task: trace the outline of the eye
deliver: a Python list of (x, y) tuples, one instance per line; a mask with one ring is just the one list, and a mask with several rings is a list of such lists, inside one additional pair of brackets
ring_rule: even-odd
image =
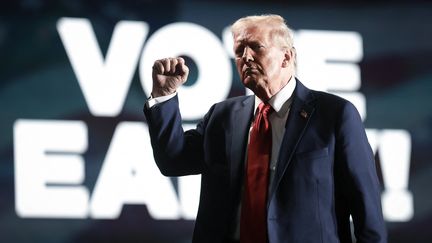
[(242, 46), (240, 46), (235, 49), (235, 54), (237, 57), (241, 57), (242, 56), (244, 51), (244, 47)]
[(258, 43), (253, 43), (252, 45), (251, 43), (251, 48), (255, 50), (258, 50), (264, 47), (262, 44)]

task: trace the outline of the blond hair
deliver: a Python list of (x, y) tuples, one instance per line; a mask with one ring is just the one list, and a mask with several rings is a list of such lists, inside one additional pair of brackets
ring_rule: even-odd
[(271, 26), (270, 34), (270, 38), (277, 41), (281, 46), (283, 48), (289, 48), (287, 49), (293, 48), (293, 34), (292, 30), (288, 27), (284, 18), (279, 15), (271, 14), (264, 15), (259, 15), (247, 16), (239, 19), (231, 25), (231, 31), (233, 36), (238, 34), (248, 27), (258, 25), (266, 25)]

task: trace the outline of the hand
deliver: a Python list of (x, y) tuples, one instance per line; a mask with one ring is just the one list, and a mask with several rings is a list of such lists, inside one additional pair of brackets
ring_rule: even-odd
[(168, 58), (156, 60), (153, 66), (152, 76), (153, 82), (152, 96), (155, 97), (163, 96), (171, 94), (175, 92), (179, 86), (186, 82), (189, 72), (189, 68), (185, 64), (184, 58), (178, 57), (176, 58)]

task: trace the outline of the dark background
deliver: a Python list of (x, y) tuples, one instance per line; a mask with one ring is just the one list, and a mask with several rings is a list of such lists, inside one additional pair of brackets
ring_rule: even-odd
[[(361, 92), (366, 96), (367, 114), (365, 127), (379, 129), (402, 129), (410, 132), (412, 145), (409, 184), (408, 189), (412, 192), (414, 200), (414, 216), (409, 222), (388, 222), (389, 242), (432, 242), (432, 195), (430, 187), (432, 180), (431, 150), (432, 146), (432, 4), (428, 1), (321, 1), (285, 1), (281, 0), (265, 1), (145, 1), (87, 1), (83, 0), (67, 1), (20, 0), (16, 1), (1, 1), (0, 6), (0, 242), (190, 242), (194, 222), (189, 220), (170, 220), (156, 221), (148, 215), (145, 205), (128, 205), (124, 207), (121, 216), (117, 220), (20, 218), (15, 212), (14, 185), (13, 123), (20, 118), (35, 119), (82, 120), (87, 124), (89, 132), (89, 147), (84, 156), (86, 161), (86, 174), (85, 185), (92, 191), (115, 127), (121, 121), (143, 121), (142, 106), (146, 98), (136, 72), (121, 114), (112, 118), (91, 116), (57, 31), (56, 23), (60, 17), (76, 17), (90, 19), (103, 53), (107, 50), (114, 26), (120, 20), (146, 21), (150, 28), (147, 38), (155, 31), (167, 24), (181, 21), (192, 22), (205, 27), (221, 37), (221, 30), (238, 18), (246, 15), (266, 13), (281, 14), (294, 29), (357, 31), (362, 36), (364, 57), (360, 63), (361, 73)], [(231, 96), (244, 93), (238, 77), (234, 75)]]

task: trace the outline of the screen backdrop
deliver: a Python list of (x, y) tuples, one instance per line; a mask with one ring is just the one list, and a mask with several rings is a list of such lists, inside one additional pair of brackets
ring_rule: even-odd
[(286, 1), (252, 1), (60, 1), (25, 0), (0, 3), (0, 242), (190, 242), (199, 198), (199, 176), (176, 178), (163, 177), (155, 166), (142, 107), (151, 90), (151, 67), (154, 59), (171, 56), (183, 56), (191, 70), (189, 81), (178, 91), (185, 129), (192, 128), (214, 103), (230, 97), (247, 94), (240, 81), (232, 58), (232, 41), (228, 26), (239, 17), (252, 14), (275, 13), (282, 15), (294, 30), (295, 45), (298, 55), (297, 77), (308, 87), (337, 94), (353, 102), (363, 118), (370, 144), (374, 151), (382, 187), (382, 202), (389, 233), (389, 242), (432, 242), (432, 168), (431, 163), (432, 151), (432, 28), (432, 4), (425, 1), (411, 1), (407, 3), (385, 1), (344, 4), (337, 1), (321, 1), (298, 4)]

